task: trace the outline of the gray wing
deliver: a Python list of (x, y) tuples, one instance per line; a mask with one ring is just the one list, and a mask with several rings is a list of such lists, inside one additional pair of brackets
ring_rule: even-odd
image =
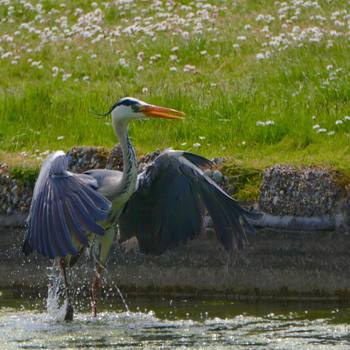
[(220, 240), (230, 253), (235, 247), (241, 247), (246, 241), (246, 233), (255, 233), (254, 228), (247, 222), (247, 217), (256, 217), (256, 215), (245, 210), (233, 199), (228, 195), (213, 181), (205, 175), (201, 169), (210, 166), (211, 162), (203, 157), (187, 152), (174, 151), (164, 153), (157, 158), (143, 173), (139, 175), (137, 189), (129, 201), (120, 217), (119, 224), (121, 241), (129, 239), (133, 236), (137, 237), (141, 249), (146, 253), (160, 253), (169, 248), (193, 238), (199, 234), (202, 227), (203, 210), (205, 207), (213, 221), (215, 229)]
[(96, 223), (106, 219), (110, 210), (111, 203), (96, 191), (97, 184), (95, 179), (87, 176), (74, 174), (67, 171), (68, 162), (64, 152), (59, 151), (50, 155), (44, 162), (41, 168), (40, 173), (35, 185), (32, 201), (27, 222), (27, 229), (25, 241), (22, 249), (27, 255), (34, 249), (43, 255), (52, 258), (69, 254), (77, 254), (78, 252), (72, 241), (73, 236), (83, 245), (88, 246), (87, 232), (93, 232), (100, 235), (104, 235), (104, 229)]

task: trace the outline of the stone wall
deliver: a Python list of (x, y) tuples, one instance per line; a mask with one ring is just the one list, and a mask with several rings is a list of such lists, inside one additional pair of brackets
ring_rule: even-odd
[[(14, 215), (20, 213), (27, 213), (29, 209), (33, 190), (35, 184), (31, 181), (15, 178), (10, 172), (9, 168), (4, 164), (0, 163), (0, 215), (5, 216), (9, 216)], [(1, 220), (0, 223), (1, 226)]]
[(332, 169), (328, 169), (323, 167), (295, 167), (288, 165), (277, 165), (265, 170), (258, 204), (259, 210), (265, 214), (258, 225), (263, 226), (301, 230), (313, 230), (318, 229), (335, 230), (341, 232), (350, 232), (350, 205), (349, 178), (343, 174)]
[(268, 169), (264, 173), (264, 178), (261, 190), (259, 204), (262, 211), (275, 215), (283, 216), (284, 215), (309, 217), (333, 214), (337, 211), (340, 201), (346, 195), (345, 188), (337, 183), (337, 173), (328, 169), (320, 167), (302, 167), (300, 168), (287, 165), (277, 165)]

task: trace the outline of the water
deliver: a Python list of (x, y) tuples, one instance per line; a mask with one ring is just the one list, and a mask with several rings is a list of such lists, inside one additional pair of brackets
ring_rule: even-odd
[(3, 292), (0, 297), (0, 349), (84, 349), (89, 347), (106, 349), (110, 348), (121, 349), (294, 349), (350, 349), (350, 304), (300, 303), (248, 303), (232, 301), (191, 299), (193, 300), (164, 298), (150, 299), (126, 299), (131, 311), (127, 312), (118, 298), (111, 298), (102, 304), (102, 311), (95, 320), (89, 315), (88, 301), (77, 302), (75, 320), (70, 323), (62, 322), (47, 315), (44, 308), (46, 302), (42, 299), (16, 298)]

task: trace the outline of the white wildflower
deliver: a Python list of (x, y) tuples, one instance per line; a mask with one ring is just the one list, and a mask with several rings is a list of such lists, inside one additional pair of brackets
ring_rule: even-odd
[(193, 65), (186, 64), (183, 69), (184, 72), (194, 72), (196, 71), (196, 67)]
[(62, 81), (67, 81), (72, 75), (73, 74), (65, 73), (62, 75)]
[(157, 61), (161, 58), (161, 54), (156, 54), (150, 57), (150, 63), (154, 63), (152, 62)]
[(193, 146), (194, 148), (198, 148), (202, 145), (199, 143), (194, 143)]
[(312, 128), (315, 129), (315, 130), (320, 128), (320, 125), (318, 124), (315, 125), (314, 124)]
[(332, 40), (328, 40), (327, 43), (327, 48), (329, 48), (333, 47), (334, 43)]
[(120, 58), (119, 61), (119, 65), (126, 68), (127, 66), (128, 68), (128, 64), (125, 59), (125, 58)]
[(14, 54), (11, 52), (7, 52), (1, 55), (2, 60), (3, 59), (7, 58), (12, 56)]
[(57, 139), (59, 141), (64, 140), (65, 137), (62, 135), (60, 136), (58, 136)]
[(336, 120), (335, 123), (335, 125), (339, 125), (343, 124), (343, 121), (341, 120)]
[(31, 65), (32, 67), (36, 67), (40, 69), (42, 68), (42, 64), (41, 61), (32, 61)]
[(140, 62), (142, 62), (144, 58), (144, 52), (142, 51), (138, 53), (137, 56), (137, 60)]

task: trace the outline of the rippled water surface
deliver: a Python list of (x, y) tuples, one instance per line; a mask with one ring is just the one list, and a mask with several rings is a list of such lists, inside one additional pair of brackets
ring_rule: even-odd
[(94, 319), (90, 316), (87, 306), (76, 306), (75, 320), (68, 324), (46, 314), (42, 300), (16, 299), (6, 297), (3, 292), (0, 298), (0, 349), (7, 349), (62, 349), (89, 348), (156, 349), (350, 349), (350, 305), (341, 305), (318, 303), (291, 303), (287, 304), (275, 303), (246, 303), (242, 302), (175, 299), (168, 298), (148, 299), (132, 299), (128, 301), (131, 312), (126, 312), (116, 299), (106, 302), (98, 318)]

